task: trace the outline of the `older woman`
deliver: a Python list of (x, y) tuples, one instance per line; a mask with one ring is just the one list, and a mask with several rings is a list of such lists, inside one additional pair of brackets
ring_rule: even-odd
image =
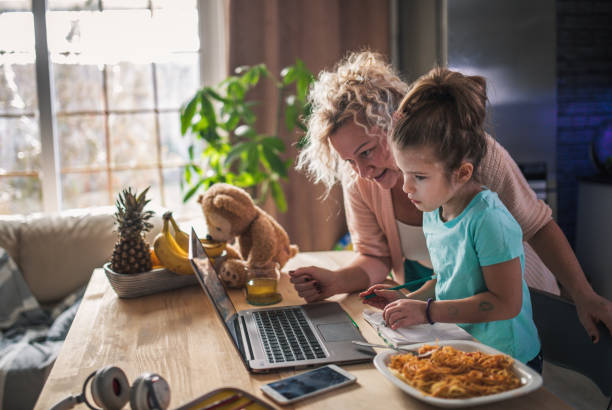
[[(384, 59), (376, 53), (366, 51), (350, 54), (338, 64), (334, 71), (321, 71), (309, 95), (312, 111), (308, 121), (307, 147), (300, 153), (297, 167), (307, 172), (315, 182), (321, 182), (329, 189), (340, 180), (342, 185), (348, 226), (357, 256), (347, 267), (332, 271), (316, 267), (304, 267), (290, 273), (297, 292), (308, 302), (324, 299), (335, 294), (361, 290), (383, 281), (391, 270), (396, 281), (426, 280), (433, 273), (421, 227), (422, 216), (402, 190), (402, 175), (394, 161), (386, 141), (386, 134), (392, 125), (394, 112), (408, 88)], [(612, 332), (612, 303), (596, 294), (588, 283), (580, 266), (562, 231), (552, 218), (550, 207), (536, 197), (507, 151), (492, 138), (488, 137), (488, 148), (479, 170), (482, 183), (497, 193), (522, 228), (525, 251), (525, 277), (528, 285), (555, 293), (560, 293), (553, 274), (574, 299), (583, 325), (594, 341), (598, 341), (597, 321), (603, 321)]]

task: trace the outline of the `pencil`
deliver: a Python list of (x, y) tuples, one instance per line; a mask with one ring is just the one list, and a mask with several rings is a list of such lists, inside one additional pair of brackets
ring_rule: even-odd
[[(435, 274), (430, 276), (411, 281), (397, 286), (386, 289), (384, 290), (397, 290), (405, 288), (426, 282), (432, 279), (435, 279), (436, 275)], [(363, 298), (365, 299), (369, 299), (378, 296), (374, 293), (370, 293)]]

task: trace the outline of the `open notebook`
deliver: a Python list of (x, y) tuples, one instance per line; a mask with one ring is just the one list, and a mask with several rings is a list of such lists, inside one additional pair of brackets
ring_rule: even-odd
[(417, 325), (394, 330), (385, 325), (382, 315), (382, 311), (377, 311), (370, 309), (364, 309), (363, 314), (366, 321), (376, 329), (379, 335), (384, 341), (388, 345), (395, 347), (403, 345), (440, 340), (474, 340), (472, 336), (464, 330), (455, 324), (447, 323), (441, 323)]

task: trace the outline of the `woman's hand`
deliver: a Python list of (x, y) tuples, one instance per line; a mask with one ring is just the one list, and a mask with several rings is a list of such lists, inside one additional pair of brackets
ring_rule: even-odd
[[(359, 296), (361, 297), (364, 304), (367, 304), (379, 309), (383, 309), (390, 303), (399, 299), (402, 299), (406, 297), (400, 292), (396, 290), (388, 290), (392, 285), (378, 284), (372, 286), (365, 291), (360, 293)], [(376, 295), (367, 299), (365, 297), (372, 294)]]
[(299, 296), (303, 298), (308, 302), (313, 302), (327, 298), (337, 293), (341, 293), (343, 289), (335, 289), (338, 281), (336, 272), (323, 268), (312, 266), (299, 268), (293, 271), (289, 271), (290, 281), (294, 286)]
[(574, 300), (577, 310), (579, 318), (584, 327), (594, 343), (599, 342), (599, 331), (597, 327), (597, 322), (602, 322), (607, 328), (612, 335), (612, 302), (600, 296), (593, 291), (591, 296), (583, 296)]
[(383, 314), (383, 318), (388, 327), (394, 330), (400, 327), (405, 327), (420, 324), (427, 323), (427, 319), (425, 314), (427, 303), (422, 301), (410, 299), (401, 299), (390, 303), (384, 308)]

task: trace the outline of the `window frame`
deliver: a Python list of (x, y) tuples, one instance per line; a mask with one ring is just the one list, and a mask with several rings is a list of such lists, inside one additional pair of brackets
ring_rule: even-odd
[[(38, 100), (39, 120), (39, 127), (41, 146), (41, 165), (38, 177), (41, 183), (42, 205), (42, 213), (57, 213), (64, 209), (62, 205), (62, 189), (61, 182), (62, 172), (59, 151), (59, 136), (57, 132), (56, 115), (53, 98), (55, 90), (53, 76), (53, 66), (49, 56), (46, 19), (47, 7), (47, 0), (32, 0), (31, 7), (34, 23), (36, 92)], [(200, 73), (200, 86), (216, 84), (225, 77), (227, 72), (226, 27), (226, 16), (227, 10), (224, 0), (209, 0), (203, 1), (197, 0), (198, 22), (198, 33), (200, 40), (199, 59)], [(163, 181), (162, 173), (163, 169), (161, 158), (158, 158), (157, 171), (160, 177), (161, 203), (164, 204)], [(157, 115), (163, 112), (155, 106), (151, 111)], [(159, 127), (159, 118), (156, 118), (156, 127)], [(155, 62), (152, 69), (155, 70)]]

